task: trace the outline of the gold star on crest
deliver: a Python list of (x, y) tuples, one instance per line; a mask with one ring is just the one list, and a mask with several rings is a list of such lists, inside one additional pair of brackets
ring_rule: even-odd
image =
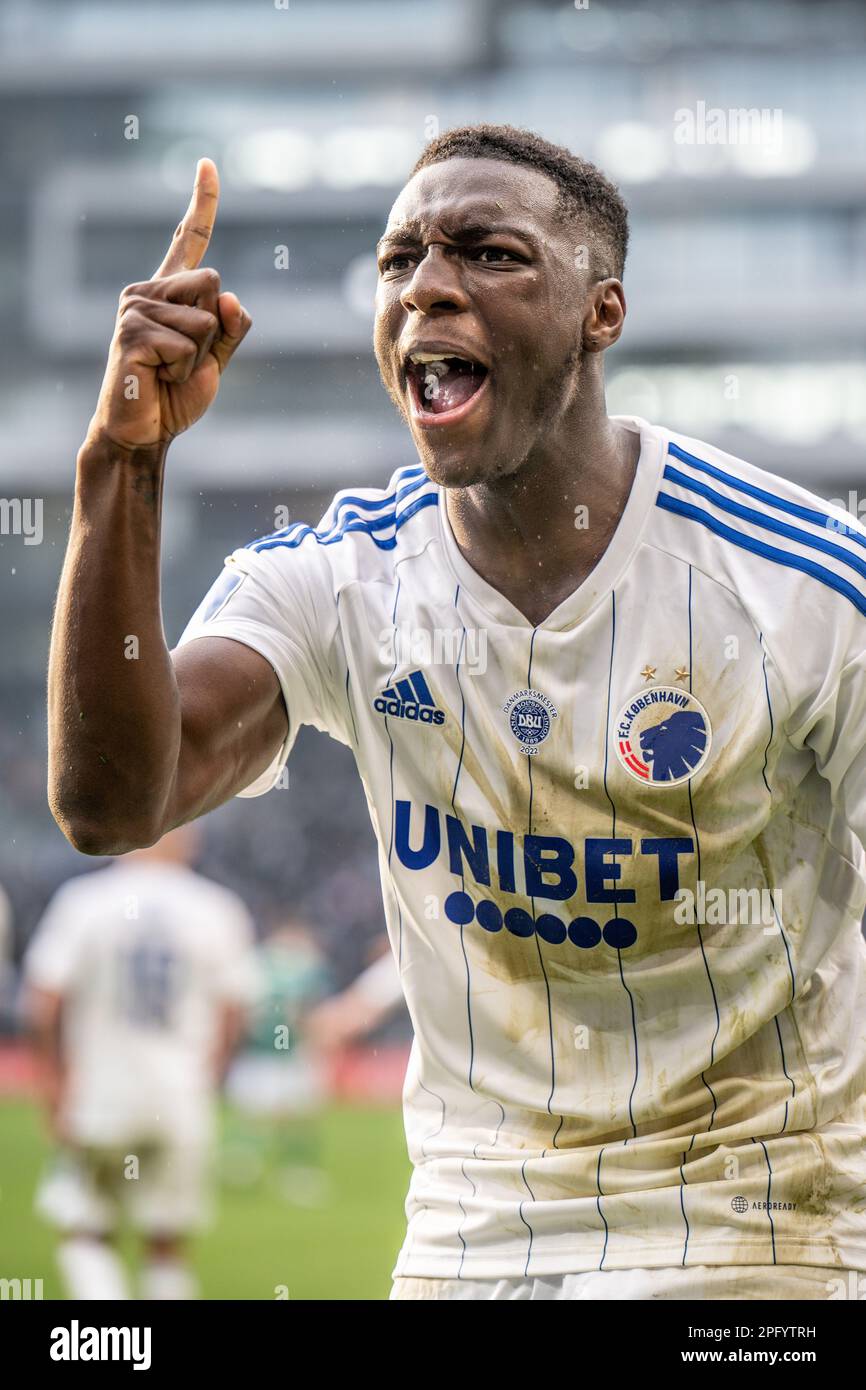
[(675, 677), (678, 681), (687, 679), (690, 673), (687, 667), (683, 666), (678, 666), (675, 671)]
[(645, 680), (650, 680), (655, 678), (656, 668), (647, 664), (640, 673)]

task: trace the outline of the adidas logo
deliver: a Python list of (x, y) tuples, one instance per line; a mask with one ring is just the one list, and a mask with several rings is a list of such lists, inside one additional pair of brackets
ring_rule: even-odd
[(424, 675), (420, 670), (416, 670), (387, 688), (373, 701), (373, 708), (381, 714), (428, 724), (442, 725), (445, 721), (445, 712), (437, 708)]

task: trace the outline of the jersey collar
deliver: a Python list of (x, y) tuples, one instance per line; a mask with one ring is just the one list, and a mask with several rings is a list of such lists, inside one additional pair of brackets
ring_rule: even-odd
[[(538, 626), (544, 630), (559, 631), (566, 630), (582, 620), (612, 591), (632, 560), (651, 514), (660, 483), (667, 440), (664, 431), (635, 416), (614, 415), (611, 420), (640, 434), (641, 446), (632, 486), (623, 513), (606, 550), (582, 583), (555, 608)], [(446, 508), (445, 489), (440, 487), (440, 503), (437, 509), (443, 546), (448, 561), (458, 581), (498, 624), (531, 629), (533, 625), (511, 602), (473, 569), (460, 550), (454, 538)]]

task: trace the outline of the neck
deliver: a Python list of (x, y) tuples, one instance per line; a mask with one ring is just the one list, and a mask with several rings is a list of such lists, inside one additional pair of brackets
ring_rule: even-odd
[(639, 437), (608, 419), (602, 393), (595, 399), (583, 399), (512, 475), (446, 493), (447, 515), (458, 547), (475, 570), (514, 603), (533, 623), (538, 623), (583, 582), (606, 550), (624, 509), (632, 484), (640, 449)]

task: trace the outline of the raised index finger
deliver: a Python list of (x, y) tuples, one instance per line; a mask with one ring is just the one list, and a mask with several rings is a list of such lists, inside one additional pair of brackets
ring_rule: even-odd
[(208, 246), (215, 221), (219, 195), (219, 178), (216, 166), (212, 160), (205, 158), (198, 161), (194, 188), (188, 208), (174, 235), (172, 242), (163, 261), (152, 278), (161, 278), (185, 269), (190, 270), (198, 267)]

